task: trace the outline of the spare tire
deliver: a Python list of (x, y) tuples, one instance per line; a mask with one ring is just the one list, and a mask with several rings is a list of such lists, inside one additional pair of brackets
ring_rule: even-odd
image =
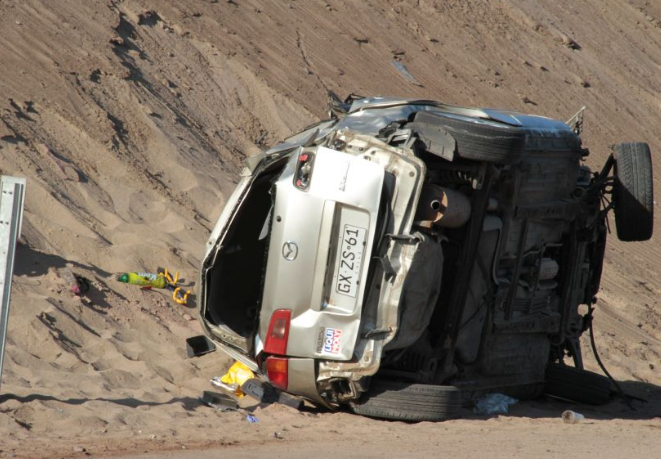
[(455, 418), (459, 416), (462, 402), (461, 391), (453, 386), (444, 386), (406, 383), (404, 382), (373, 379), (368, 392), (364, 394), (359, 401), (350, 403), (351, 408), (354, 413), (371, 417), (395, 420), (410, 421), (441, 421)]
[(546, 378), (545, 393), (551, 396), (586, 404), (601, 405), (608, 403), (610, 401), (611, 389), (611, 382), (607, 377), (585, 370), (554, 363), (552, 363), (547, 367), (546, 374)]
[(523, 154), (527, 135), (518, 128), (495, 122), (488, 122), (477, 119), (472, 120), (456, 117), (445, 116), (426, 111), (419, 111), (414, 118), (414, 124), (440, 126), (456, 140), (456, 153), (460, 158), (504, 164), (514, 164), (519, 162)]
[(613, 192), (613, 199), (615, 219), (618, 238), (623, 241), (642, 241), (649, 240), (653, 233), (653, 187), (651, 155), (648, 143), (622, 143), (614, 146), (615, 172), (615, 182)]

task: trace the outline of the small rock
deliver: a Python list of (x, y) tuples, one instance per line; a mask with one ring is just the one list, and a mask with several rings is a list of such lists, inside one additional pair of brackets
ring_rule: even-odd
[(73, 452), (82, 453), (87, 452), (86, 448), (81, 446), (74, 446), (73, 448)]
[(15, 24), (18, 25), (22, 25), (22, 22), (17, 20), (16, 22), (15, 20)]
[(571, 49), (575, 50), (579, 50), (582, 48), (581, 47), (574, 39), (563, 33), (562, 32), (559, 36), (559, 37), (563, 45)]
[(119, 37), (114, 37), (110, 39), (110, 43), (116, 46), (121, 46), (119, 47), (125, 46), (125, 42), (123, 38)]
[(369, 43), (369, 39), (366, 37), (354, 37), (354, 41), (358, 43), (359, 44), (365, 44)]
[(274, 432), (273, 435), (274, 438), (279, 439), (284, 439), (284, 437), (281, 432)]

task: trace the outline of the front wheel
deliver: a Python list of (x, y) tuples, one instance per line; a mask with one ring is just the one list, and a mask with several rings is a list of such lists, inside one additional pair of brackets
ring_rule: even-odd
[(351, 408), (354, 413), (371, 417), (386, 419), (417, 422), (422, 421), (442, 421), (459, 417), (462, 399), (460, 390), (453, 386), (444, 386), (406, 383), (397, 381), (391, 381), (372, 379), (369, 391), (362, 396), (359, 401), (351, 403)]
[(651, 155), (648, 143), (622, 143), (614, 146), (615, 170), (615, 183), (613, 191), (613, 200), (616, 226), (618, 238), (623, 241), (645, 241), (651, 238), (653, 231), (653, 187)]
[(602, 405), (610, 402), (611, 388), (611, 382), (607, 377), (585, 370), (554, 363), (552, 363), (547, 367), (546, 378), (545, 393), (551, 396), (586, 404), (597, 405)]

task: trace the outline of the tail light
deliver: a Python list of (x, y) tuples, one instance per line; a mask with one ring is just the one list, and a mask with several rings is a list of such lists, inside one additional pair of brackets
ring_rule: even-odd
[(299, 190), (306, 191), (309, 189), (310, 182), (312, 173), (312, 169), (314, 160), (314, 154), (310, 153), (303, 152), (299, 155), (296, 168), (296, 172), (294, 176), (294, 184)]
[(287, 390), (288, 384), (288, 358), (269, 356), (266, 361), (266, 370), (268, 379), (271, 385), (282, 390)]
[(269, 325), (264, 346), (264, 351), (269, 354), (285, 355), (286, 353), (291, 317), (291, 310), (280, 309), (273, 312)]

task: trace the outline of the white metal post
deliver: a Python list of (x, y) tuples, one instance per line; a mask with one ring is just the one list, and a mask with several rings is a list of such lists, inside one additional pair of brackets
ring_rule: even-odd
[(2, 379), (2, 372), (10, 303), (10, 296), (16, 244), (21, 232), (21, 228), (26, 179), (6, 176), (1, 176), (0, 181), (0, 292), (1, 296), (0, 309), (0, 386)]

